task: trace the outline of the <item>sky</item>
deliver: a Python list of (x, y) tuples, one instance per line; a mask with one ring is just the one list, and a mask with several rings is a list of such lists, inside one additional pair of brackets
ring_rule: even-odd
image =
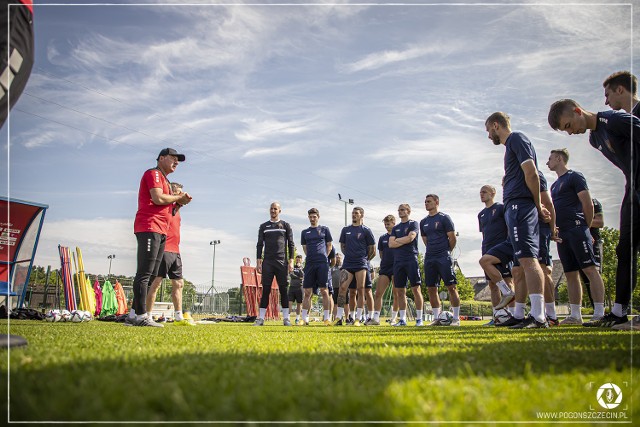
[(544, 165), (552, 148), (568, 147), (571, 155), (570, 167), (585, 173), (592, 195), (603, 203), (606, 226), (617, 227), (624, 177), (589, 143), (587, 135), (571, 136), (551, 130), (547, 122), (548, 106), (560, 98), (575, 98), (587, 111), (606, 111), (602, 81), (615, 70), (634, 70), (639, 43), (632, 24), (638, 21), (638, 1), (623, 4), (544, 2), (449, 3), (365, 4), (334, 1), (303, 5), (261, 2), (229, 4), (210, 2), (116, 2), (114, 6), (35, 2), (35, 64), (28, 84), (0, 134), (3, 167), (8, 172), (0, 174), (0, 194), (49, 205), (34, 264), (60, 268), (57, 245), (81, 247), (87, 272), (106, 275), (113, 253), (112, 273), (134, 276), (136, 245), (133, 228), (140, 179), (163, 147), (174, 147), (188, 159), (168, 178), (181, 183), (194, 200), (182, 210), (181, 251), (185, 278), (205, 290), (212, 281), (213, 240), (220, 240), (215, 253), (215, 288), (238, 287), (242, 260), (248, 256), (255, 265), (258, 226), (269, 219), (270, 202), (281, 202), (281, 218), (292, 224), (297, 250), (301, 251), (300, 232), (308, 227), (307, 210), (315, 206), (337, 241), (344, 223), (345, 207), (338, 194), (365, 209), (364, 222), (377, 237), (384, 233), (383, 216), (396, 213), (399, 203), (410, 203), (415, 221), (425, 217), (424, 196), (431, 193), (439, 194), (441, 211), (450, 215), (459, 234), (455, 255), (465, 276), (480, 276), (481, 237), (476, 216), (483, 207), (478, 194), (483, 184), (498, 186), (497, 202), (501, 200), (504, 148), (489, 141), (483, 122), (495, 110), (509, 113), (513, 129), (526, 133), (537, 149), (538, 165), (552, 184), (556, 176)]

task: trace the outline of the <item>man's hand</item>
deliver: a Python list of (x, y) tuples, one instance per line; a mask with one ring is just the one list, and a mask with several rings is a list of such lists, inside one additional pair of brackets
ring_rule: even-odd
[(261, 274), (262, 272), (262, 259), (258, 259), (257, 262), (256, 271)]
[(555, 228), (551, 230), (551, 237), (550, 235), (551, 240), (556, 242), (558, 243), (562, 243), (562, 239), (558, 237), (559, 233), (559, 230), (556, 226)]
[(538, 210), (540, 216), (545, 223), (550, 223), (551, 219), (551, 214), (549, 210), (541, 204)]
[(179, 204), (184, 206), (185, 205), (191, 202), (192, 198), (188, 193), (183, 193), (182, 196), (178, 201)]
[(289, 260), (288, 267), (288, 269), (289, 273), (293, 272), (294, 267), (293, 260)]

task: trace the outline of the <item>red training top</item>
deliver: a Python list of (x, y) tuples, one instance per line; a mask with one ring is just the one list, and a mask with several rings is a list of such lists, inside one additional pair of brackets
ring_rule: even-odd
[(143, 175), (140, 184), (138, 198), (138, 208), (134, 222), (134, 233), (145, 232), (152, 232), (166, 235), (171, 217), (173, 204), (161, 205), (156, 205), (151, 198), (150, 191), (153, 188), (161, 188), (163, 194), (172, 194), (170, 188), (168, 180), (159, 169), (155, 168), (146, 171)]
[(33, 0), (20, 0), (31, 12), (32, 14), (33, 12)]
[(180, 231), (181, 219), (179, 209), (175, 215), (171, 217), (165, 245), (165, 252), (178, 253), (179, 255)]

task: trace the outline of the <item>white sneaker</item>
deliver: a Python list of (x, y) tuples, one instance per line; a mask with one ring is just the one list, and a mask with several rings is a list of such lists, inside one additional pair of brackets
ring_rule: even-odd
[(252, 326), (264, 326), (264, 319), (257, 318), (255, 322)]
[(570, 316), (568, 316), (558, 324), (561, 326), (574, 325), (578, 325), (582, 326), (583, 322), (582, 319), (578, 319), (574, 317)]

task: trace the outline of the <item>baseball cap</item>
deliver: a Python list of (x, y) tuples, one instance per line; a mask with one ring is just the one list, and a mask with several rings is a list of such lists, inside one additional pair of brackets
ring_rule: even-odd
[(182, 162), (186, 160), (186, 158), (184, 154), (179, 154), (175, 149), (171, 148), (165, 148), (160, 151), (157, 160), (162, 156), (172, 155), (177, 157), (179, 162)]

